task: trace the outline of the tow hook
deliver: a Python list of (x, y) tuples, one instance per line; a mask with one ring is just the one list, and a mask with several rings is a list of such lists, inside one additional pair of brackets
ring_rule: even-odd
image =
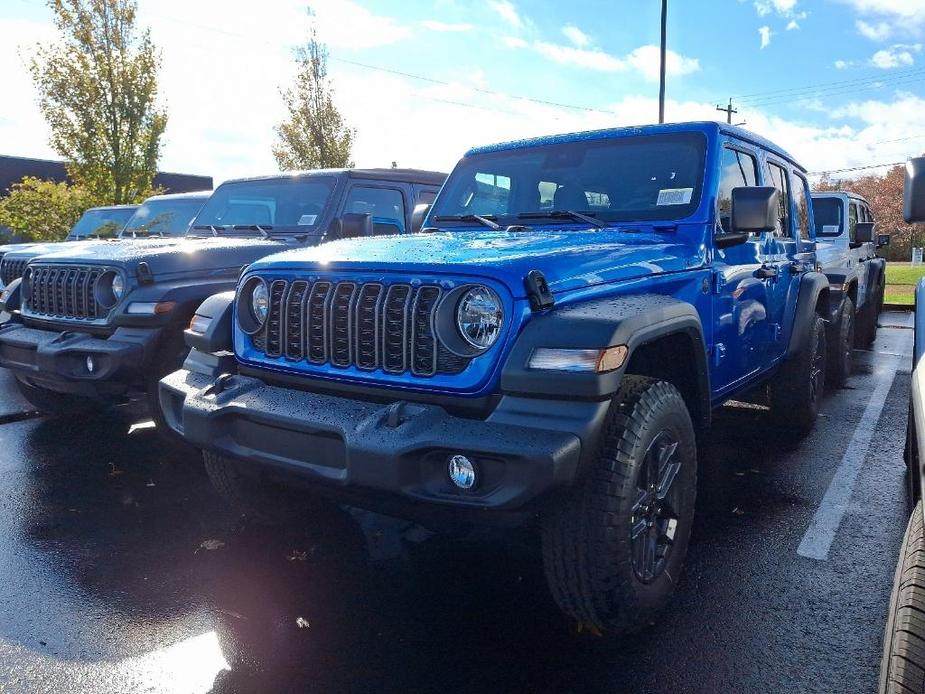
[(404, 420), (403, 416), (407, 403), (403, 401), (399, 401), (390, 405), (387, 410), (385, 418), (385, 425), (389, 428), (397, 428)]
[(233, 379), (234, 375), (229, 373), (223, 373), (218, 376), (211, 385), (206, 388), (203, 392), (206, 395), (217, 395), (224, 391), (231, 380)]
[(51, 340), (51, 344), (59, 344), (68, 340), (78, 335), (78, 333), (71, 331), (64, 331)]

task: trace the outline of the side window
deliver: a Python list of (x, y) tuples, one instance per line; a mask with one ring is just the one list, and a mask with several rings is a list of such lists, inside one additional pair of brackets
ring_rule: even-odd
[(731, 196), (733, 188), (740, 187), (755, 186), (757, 178), (757, 165), (755, 157), (740, 150), (725, 148), (723, 152), (721, 176), (718, 195), (718, 210), (721, 227), (725, 233), (731, 233)]
[(865, 205), (866, 214), (866, 218), (868, 222), (873, 222), (875, 221), (872, 213), (870, 209), (870, 208)]
[(804, 241), (809, 241), (810, 239), (808, 200), (810, 196), (808, 183), (802, 175), (795, 173), (793, 177), (794, 185), (793, 193), (797, 219), (797, 227), (799, 234), (799, 238)]
[(347, 196), (344, 209), (345, 213), (367, 213), (372, 215), (374, 227), (377, 234), (392, 232), (392, 229), (382, 228), (386, 226), (397, 227), (399, 232), (405, 232), (405, 211), (402, 193), (398, 190), (394, 189), (368, 187), (357, 185), (352, 187)]
[(849, 235), (849, 242), (854, 243), (856, 238), (856, 227), (859, 220), (858, 213), (858, 206), (855, 202), (851, 202), (849, 209), (848, 227)]
[(790, 212), (790, 192), (789, 179), (786, 170), (779, 165), (773, 163), (769, 163), (769, 168), (772, 185), (778, 189), (780, 193), (779, 198), (779, 211), (778, 220), (775, 231), (775, 235), (780, 236), (790, 236), (791, 225)]
[(429, 205), (433, 203), (435, 199), (437, 194), (437, 190), (425, 189), (418, 189), (416, 204), (425, 204)]

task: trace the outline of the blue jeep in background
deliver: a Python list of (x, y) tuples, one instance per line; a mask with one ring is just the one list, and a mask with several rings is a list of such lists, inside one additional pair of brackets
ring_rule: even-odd
[(876, 236), (874, 222), (868, 201), (853, 193), (837, 191), (833, 192), (820, 192), (812, 194), (817, 244), (817, 264), (830, 282), (830, 305), (832, 313), (828, 336), (829, 352), (828, 367), (829, 381), (832, 386), (840, 386), (851, 373), (851, 357), (854, 347), (868, 347), (876, 338), (877, 320), (883, 305), (885, 282), (886, 260), (877, 256), (878, 247), (889, 241), (888, 235)]
[(414, 519), (517, 523), (539, 520), (547, 579), (561, 609), (583, 624), (616, 632), (645, 626), (673, 592), (685, 558), (694, 511), (699, 439), (707, 434), (713, 410), (732, 398), (764, 390), (782, 437), (806, 433), (817, 417), (825, 371), (829, 284), (816, 267), (812, 206), (805, 171), (779, 147), (742, 129), (711, 122), (602, 130), (471, 149), (450, 175), (419, 234), (350, 241), (274, 255), (250, 265), (233, 291), (210, 298), (197, 311), (186, 337), (192, 350), (183, 368), (161, 380), (161, 403), (167, 424), (203, 451), (206, 468), (216, 489), (244, 512), (261, 518), (279, 511), (297, 488)]
[(182, 335), (198, 305), (211, 294), (234, 288), (243, 267), (261, 257), (288, 248), (314, 245), (332, 238), (406, 232), (421, 221), (414, 218), (416, 205), (433, 200), (446, 174), (404, 169), (358, 169), (312, 171), (225, 182), (208, 198), (182, 237), (140, 238), (159, 230), (147, 216), (131, 234), (136, 237), (116, 243), (70, 244), (61, 250), (29, 259), (21, 279), (9, 284), (0, 305), (14, 316), (0, 331), (0, 366), (11, 369), (23, 394), (40, 412), (73, 415), (142, 391), (150, 396), (151, 414), (158, 420), (157, 381), (183, 364), (187, 351)]

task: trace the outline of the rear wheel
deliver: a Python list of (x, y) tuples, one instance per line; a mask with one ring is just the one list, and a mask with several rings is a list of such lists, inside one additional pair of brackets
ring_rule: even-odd
[(685, 558), (693, 517), (696, 491), (697, 461), (694, 429), (684, 399), (671, 383), (637, 376), (626, 376), (613, 402), (602, 431), (599, 455), (569, 495), (542, 516), (542, 542), (546, 579), (559, 608), (581, 624), (616, 633), (638, 629), (646, 625), (663, 608), (674, 591)]
[(25, 399), (38, 411), (51, 416), (75, 416), (91, 414), (105, 409), (106, 404), (100, 401), (85, 397), (66, 393), (60, 393), (30, 384), (17, 377), (16, 382), (18, 389)]
[(826, 375), (826, 358), (827, 357), (825, 321), (816, 314), (812, 319), (808, 338), (798, 353), (789, 358), (781, 367), (779, 372), (770, 384), (770, 396), (772, 415), (785, 430), (799, 436), (804, 435), (810, 431), (817, 417), (823, 394), (824, 383)]
[(855, 307), (851, 297), (845, 296), (835, 329), (832, 333), (833, 338), (828, 346), (829, 351), (826, 375), (827, 385), (832, 388), (841, 387), (850, 375), (854, 345), (855, 321), (854, 315)]

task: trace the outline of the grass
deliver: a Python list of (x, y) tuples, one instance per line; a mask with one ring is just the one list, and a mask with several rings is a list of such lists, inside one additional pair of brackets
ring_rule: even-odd
[(886, 276), (885, 303), (914, 305), (914, 289), (919, 280), (925, 277), (925, 264), (913, 266), (909, 263), (899, 263), (891, 262), (887, 264)]

